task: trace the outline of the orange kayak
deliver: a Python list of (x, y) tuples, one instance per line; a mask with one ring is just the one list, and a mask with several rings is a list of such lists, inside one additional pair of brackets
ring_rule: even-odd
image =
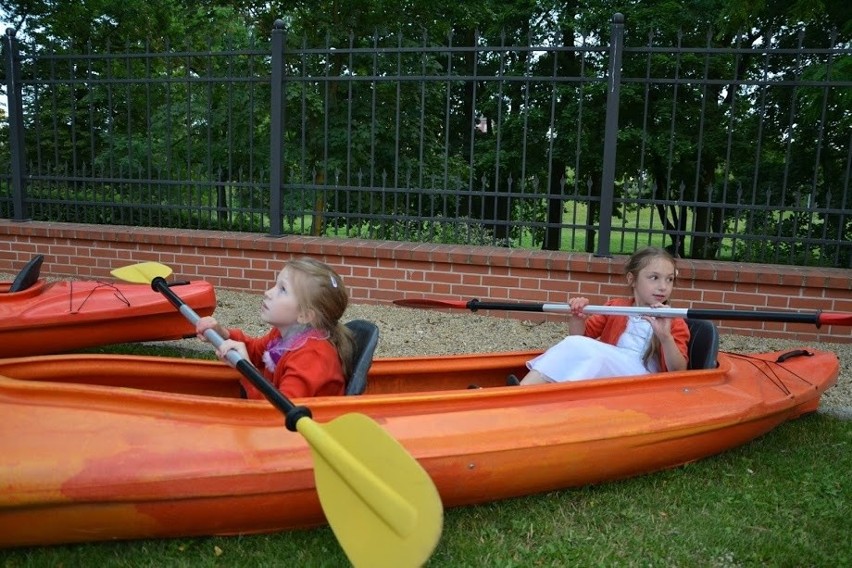
[[(160, 294), (147, 285), (90, 281), (71, 281), (49, 282), (39, 279), (21, 291), (9, 292), (12, 282), (0, 282), (0, 357), (31, 355), (62, 352), (101, 345), (141, 341), (171, 340), (194, 335), (194, 327)], [(173, 284), (183, 299), (201, 315), (212, 315), (216, 305), (215, 292), (211, 284), (200, 280)]]
[[(239, 373), (219, 362), (151, 357), (79, 354), (0, 360), (0, 473), (0, 547), (122, 539), (261, 533), (313, 526), (326, 522), (315, 488), (311, 451), (302, 436), (285, 429), (283, 416), (266, 402), (237, 399)], [(836, 382), (839, 366), (836, 354), (807, 348), (807, 353), (779, 358), (780, 353), (745, 355), (719, 353), (717, 368), (536, 386), (504, 386), (509, 373), (520, 375), (534, 352), (375, 359), (364, 395), (303, 400), (320, 424), (347, 413), (364, 413), (378, 422), (420, 462), (436, 484), (445, 507), (459, 506), (636, 476), (684, 464), (739, 446), (794, 418), (817, 410), (821, 394)]]

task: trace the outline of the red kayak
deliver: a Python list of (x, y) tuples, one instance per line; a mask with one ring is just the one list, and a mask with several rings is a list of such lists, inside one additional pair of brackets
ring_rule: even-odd
[[(80, 280), (49, 282), (39, 277), (42, 256), (32, 259), (13, 281), (0, 281), (0, 357), (35, 355), (63, 352), (101, 345), (143, 341), (173, 340), (194, 335), (194, 328), (164, 297), (146, 285)], [(185, 301), (201, 315), (212, 315), (216, 305), (215, 292), (212, 285), (204, 281), (170, 283)]]
[[(262, 533), (315, 526), (326, 521), (315, 484), (315, 461), (304, 437), (286, 430), (281, 412), (267, 402), (239, 399), (239, 372), (217, 361), (131, 356), (76, 354), (0, 360), (0, 548), (106, 540)], [(535, 386), (505, 386), (507, 374), (521, 374), (533, 352), (374, 359), (363, 395), (304, 399), (319, 424), (350, 414), (365, 414), (377, 422), (425, 468), (440, 493), (444, 508), (473, 504), (640, 475), (688, 463), (737, 447), (818, 408), (820, 397), (837, 379), (840, 364), (834, 353), (804, 348), (788, 352), (751, 354), (710, 353), (712, 368)], [(345, 439), (350, 448), (372, 442), (355, 437)]]

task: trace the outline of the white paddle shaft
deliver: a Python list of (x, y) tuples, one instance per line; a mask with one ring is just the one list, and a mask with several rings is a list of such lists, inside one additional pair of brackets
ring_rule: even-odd
[[(635, 316), (646, 316), (676, 318), (686, 318), (688, 309), (678, 308), (657, 308), (625, 306), (593, 306), (589, 305), (583, 309), (583, 313), (589, 315), (612, 315)], [(542, 312), (565, 313), (571, 313), (571, 308), (569, 304), (542, 304)]]

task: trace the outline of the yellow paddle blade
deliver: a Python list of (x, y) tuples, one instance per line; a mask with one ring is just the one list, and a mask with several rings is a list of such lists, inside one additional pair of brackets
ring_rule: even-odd
[(423, 565), (431, 555), (441, 536), (443, 520), (443, 506), (434, 483), (427, 473), (399, 442), (370, 418), (362, 414), (353, 413), (341, 416), (330, 422), (319, 424), (310, 419), (300, 419), (296, 426), (312, 448), (317, 491), (326, 517), (340, 544), (353, 566), (404, 568)]
[(172, 270), (169, 266), (156, 262), (145, 262), (118, 268), (111, 271), (112, 276), (117, 279), (132, 283), (149, 284), (157, 277), (166, 278), (172, 274)]

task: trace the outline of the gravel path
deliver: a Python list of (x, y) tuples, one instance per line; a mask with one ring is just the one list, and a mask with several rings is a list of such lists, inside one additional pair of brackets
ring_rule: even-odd
[[(512, 318), (497, 317), (464, 312), (451, 312), (371, 305), (350, 305), (343, 320), (365, 319), (376, 323), (380, 330), (380, 339), (376, 353), (377, 357), (456, 354), (534, 349), (544, 349), (564, 338), (564, 326), (558, 323), (535, 323)], [(238, 327), (253, 335), (264, 333), (267, 328), (259, 319), (260, 294), (217, 289), (218, 306), (215, 315), (224, 325)], [(810, 347), (836, 352), (840, 359), (841, 367), (837, 385), (829, 390), (822, 398), (821, 411), (852, 420), (852, 344), (822, 343)], [(768, 339), (748, 336), (722, 335), (719, 346), (725, 351), (747, 353), (783, 350), (803, 346), (800, 341), (781, 339)], [(190, 339), (175, 343), (190, 349), (210, 349), (209, 345)]]

